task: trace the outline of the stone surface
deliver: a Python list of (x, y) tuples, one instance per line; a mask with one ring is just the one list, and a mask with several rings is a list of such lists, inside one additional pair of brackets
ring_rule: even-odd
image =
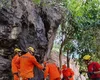
[[(9, 69), (10, 62), (9, 64), (8, 61), (11, 61), (13, 53), (14, 48), (17, 47), (21, 48), (22, 50), (26, 52), (26, 48), (30, 46), (34, 47), (37, 55), (40, 55), (35, 57), (37, 58), (37, 59), (40, 63), (43, 62), (44, 58), (45, 55), (50, 53), (50, 51), (52, 47), (53, 41), (55, 37), (56, 31), (58, 27), (61, 22), (62, 18), (62, 13), (61, 15), (60, 9), (59, 7), (55, 5), (43, 6), (37, 6), (30, 0), (6, 0), (3, 2), (4, 0), (0, 0), (0, 56), (2, 56), (2, 60), (0, 57), (0, 80), (11, 80), (11, 76), (9, 79), (10, 73), (8, 73)], [(3, 79), (5, 77), (8, 79)], [(1, 74), (2, 72), (2, 76)], [(5, 64), (6, 63), (8, 64)]]
[(10, 72), (10, 66), (11, 68), (10, 63), (11, 63), (10, 60), (4, 58), (0, 56), (0, 80), (10, 80), (8, 79), (12, 76), (8, 74), (12, 74)]

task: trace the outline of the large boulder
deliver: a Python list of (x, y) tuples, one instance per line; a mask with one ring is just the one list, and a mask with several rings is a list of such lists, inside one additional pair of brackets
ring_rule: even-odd
[[(34, 47), (36, 52), (39, 56), (36, 56), (37, 59), (40, 63), (43, 62), (44, 58), (45, 55), (50, 53), (50, 51), (52, 47), (56, 32), (58, 27), (61, 22), (62, 18), (61, 10), (60, 10), (59, 6), (55, 5), (43, 6), (44, 5), (38, 6), (37, 6), (30, 0), (0, 0), (0, 56), (1, 54), (2, 58), (0, 58), (0, 73), (1, 71), (2, 75), (0, 75), (0, 80), (8, 80), (8, 79), (3, 79), (2, 76), (4, 75), (8, 78), (7, 76), (11, 74), (5, 72), (9, 70), (9, 66), (7, 66), (11, 64), (7, 61), (11, 61), (13, 53), (14, 48), (17, 47), (21, 48), (24, 52), (26, 52), (26, 48), (30, 46)], [(3, 65), (6, 66), (4, 69)], [(12, 80), (10, 78), (9, 80)]]

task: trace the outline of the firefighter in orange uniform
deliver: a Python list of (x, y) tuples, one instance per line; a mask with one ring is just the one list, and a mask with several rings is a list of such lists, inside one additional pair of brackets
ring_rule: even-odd
[(44, 63), (44, 65), (46, 68), (46, 70), (44, 72), (44, 78), (45, 78), (49, 75), (50, 80), (62, 80), (60, 78), (60, 74), (58, 68), (55, 63), (52, 63), (47, 61), (47, 62)]
[(15, 48), (14, 51), (15, 54), (17, 54), (13, 57), (11, 65), (12, 67), (12, 71), (14, 78), (14, 80), (19, 80), (19, 69), (20, 69), (18, 61), (19, 61), (19, 57), (21, 56), (21, 50), (19, 48)]
[(63, 65), (62, 68), (63, 69), (62, 72), (63, 76), (63, 80), (74, 80), (73, 77), (74, 73), (71, 68), (69, 68), (65, 65)]
[(28, 48), (28, 52), (20, 57), (20, 76), (21, 76), (23, 80), (28, 80), (26, 79), (30, 80), (34, 80), (34, 66), (38, 67), (40, 70), (44, 70), (44, 67), (38, 63), (35, 57), (33, 56), (34, 52), (34, 48), (30, 47)]

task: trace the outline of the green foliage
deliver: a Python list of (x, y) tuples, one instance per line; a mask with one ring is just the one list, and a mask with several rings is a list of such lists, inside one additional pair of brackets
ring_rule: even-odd
[[(97, 36), (95, 34), (96, 31), (95, 31), (98, 26), (99, 28), (100, 24), (100, 1), (98, 0), (85, 0), (87, 1), (79, 0), (63, 0), (64, 7), (68, 7), (67, 8), (70, 12), (72, 15), (72, 19), (74, 20), (71, 20), (69, 19), (70, 26), (71, 24), (73, 28), (74, 26), (74, 33), (75, 31), (73, 38), (77, 40), (78, 42), (78, 53), (86, 53), (90, 52), (95, 53), (96, 51), (97, 46), (96, 43), (96, 38)], [(71, 23), (72, 22), (74, 23)]]
[(77, 34), (77, 37), (76, 35), (78, 42), (78, 49), (79, 47), (78, 52), (79, 53), (87, 53), (92, 52), (92, 53), (96, 51), (96, 37), (94, 33), (93, 34), (93, 29), (88, 29), (90, 30), (83, 31)]
[(36, 4), (40, 4), (40, 1), (42, 0), (31, 0)]
[(75, 50), (75, 46), (72, 41), (68, 41), (70, 42), (66, 42), (68, 43), (64, 45), (64, 49), (63, 50), (64, 52), (68, 50), (72, 51), (70, 53), (74, 52)]
[(95, 55), (95, 57), (98, 57), (96, 58), (92, 58), (95, 60), (98, 60), (99, 57), (97, 53), (99, 53), (100, 51), (100, 45), (97, 45), (97, 40), (99, 35), (100, 36), (99, 34), (97, 37), (98, 32), (97, 34), (97, 29), (100, 29), (100, 7), (99, 3), (100, 5), (100, 0), (85, 0), (87, 1), (81, 0), (61, 0), (61, 2), (59, 3), (63, 4), (61, 5), (67, 9), (67, 13), (65, 15), (66, 21), (63, 23), (65, 23), (62, 27), (61, 25), (62, 32), (63, 34), (61, 35), (65, 36), (65, 43), (64, 41), (65, 45), (63, 46), (67, 46), (69, 47), (72, 45), (68, 43), (72, 40), (77, 40), (78, 44), (77, 42), (78, 47), (76, 48), (75, 48), (77, 52), (80, 56), (80, 58), (86, 54)]
[(10, 8), (11, 6), (11, 0), (0, 0), (0, 8), (5, 7)]
[(79, 27), (83, 27), (87, 29), (90, 27), (95, 27), (99, 25), (100, 25), (100, 4), (99, 6), (100, 2), (99, 0), (86, 0), (86, 2), (85, 2), (82, 0), (67, 0), (67, 1), (66, 5), (73, 15), (75, 20)]

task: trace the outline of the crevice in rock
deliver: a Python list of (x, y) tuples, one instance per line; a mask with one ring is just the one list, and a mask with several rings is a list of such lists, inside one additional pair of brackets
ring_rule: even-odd
[(47, 18), (47, 14), (42, 10), (42, 7), (41, 10), (40, 15), (44, 24), (46, 36), (46, 37), (48, 41), (48, 33), (50, 29), (50, 22)]
[(48, 19), (47, 18), (46, 12), (45, 14), (42, 10), (41, 17), (44, 24), (45, 30), (45, 31), (47, 39), (48, 41), (48, 33), (50, 29), (50, 24)]

